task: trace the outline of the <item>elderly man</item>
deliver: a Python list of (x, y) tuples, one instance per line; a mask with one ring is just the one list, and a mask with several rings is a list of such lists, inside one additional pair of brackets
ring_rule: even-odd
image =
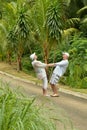
[(47, 66), (48, 65), (37, 60), (37, 55), (34, 53), (30, 55), (30, 59), (32, 60), (32, 65), (36, 73), (38, 79), (42, 80), (43, 84), (42, 88), (43, 90), (43, 95), (46, 96), (50, 96), (47, 94), (47, 90), (48, 82), (47, 77), (45, 69)]
[(53, 91), (53, 95), (50, 96), (54, 97), (58, 97), (59, 96), (57, 90), (56, 85), (58, 82), (61, 76), (63, 76), (66, 71), (67, 68), (69, 63), (68, 59), (69, 57), (69, 53), (65, 52), (63, 54), (63, 60), (60, 60), (62, 61), (55, 63), (47, 65), (50, 66), (54, 66), (55, 68), (51, 77), (50, 82), (51, 87)]

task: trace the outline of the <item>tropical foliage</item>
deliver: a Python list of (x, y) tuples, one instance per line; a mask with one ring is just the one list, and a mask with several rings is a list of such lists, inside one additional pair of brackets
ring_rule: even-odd
[(73, 42), (71, 46), (70, 50), (69, 50), (72, 55), (72, 57), (70, 61), (69, 70), (69, 75), (67, 83), (69, 83), (70, 86), (70, 83), (73, 87), (82, 88), (86, 88), (87, 84), (87, 40), (85, 39), (79, 39), (81, 38), (78, 39), (74, 41)]
[(72, 42), (72, 43), (69, 48), (69, 52), (71, 56), (70, 58), (70, 62), (68, 70), (67, 74), (68, 72), (69, 76), (65, 79), (62, 80), (65, 80), (65, 83), (73, 87), (80, 88), (87, 88), (86, 85), (87, 87), (87, 42), (86, 38), (81, 39), (80, 37), (74, 37), (71, 42)]

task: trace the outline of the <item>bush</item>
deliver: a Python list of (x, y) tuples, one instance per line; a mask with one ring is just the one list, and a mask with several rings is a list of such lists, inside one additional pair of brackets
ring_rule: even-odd
[(78, 39), (77, 39), (73, 41), (71, 46), (69, 50), (70, 56), (70, 62), (69, 66), (68, 70), (69, 68), (69, 72), (66, 82), (67, 84), (73, 87), (82, 88), (87, 88), (87, 80), (84, 79), (87, 77), (87, 41), (86, 39), (82, 39), (80, 38)]
[(29, 56), (26, 56), (22, 58), (22, 63), (23, 71), (29, 74), (33, 69), (31, 62), (32, 62), (29, 58)]

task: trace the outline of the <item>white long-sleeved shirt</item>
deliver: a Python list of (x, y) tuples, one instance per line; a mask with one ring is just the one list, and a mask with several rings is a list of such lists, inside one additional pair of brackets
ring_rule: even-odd
[(65, 60), (63, 60), (59, 62), (55, 63), (55, 68), (53, 72), (54, 73), (61, 77), (65, 72), (67, 68), (69, 63), (67, 59)]
[(36, 60), (35, 59), (32, 63), (32, 65), (36, 73), (37, 77), (37, 78), (42, 79), (47, 76), (46, 75), (45, 67), (48, 65), (46, 64)]

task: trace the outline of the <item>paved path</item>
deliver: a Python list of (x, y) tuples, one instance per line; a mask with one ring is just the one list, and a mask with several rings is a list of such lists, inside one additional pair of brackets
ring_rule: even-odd
[[(60, 92), (60, 97), (55, 97), (57, 98), (51, 97), (46, 97), (46, 98), (42, 96), (41, 97), (42, 93), (41, 87), (36, 85), (32, 83), (29, 83), (29, 81), (18, 78), (13, 77), (15, 76), (8, 75), (4, 75), (3, 73), (1, 74), (0, 75), (0, 79), (1, 79), (5, 82), (9, 83), (13, 88), (17, 86), (19, 86), (22, 92), (24, 92), (26, 95), (31, 96), (33, 95), (39, 97), (38, 99), (42, 100), (42, 98), (44, 102), (45, 100), (47, 104), (45, 104), (49, 106), (48, 107), (52, 105), (53, 107), (54, 105), (53, 111), (54, 109), (54, 115), (55, 113), (59, 116), (59, 120), (62, 116), (62, 120), (59, 122), (63, 122), (63, 123), (67, 124), (67, 126), (66, 130), (87, 130), (87, 99), (85, 99), (81, 97), (82, 98), (75, 96), (73, 96), (73, 95), (62, 92)], [(71, 129), (69, 125), (72, 125), (72, 122), (75, 128)], [(59, 126), (61, 127), (60, 123), (58, 124), (58, 128)], [(49, 88), (49, 93), (51, 93), (51, 91)], [(59, 129), (62, 130), (63, 130), (63, 128)]]

